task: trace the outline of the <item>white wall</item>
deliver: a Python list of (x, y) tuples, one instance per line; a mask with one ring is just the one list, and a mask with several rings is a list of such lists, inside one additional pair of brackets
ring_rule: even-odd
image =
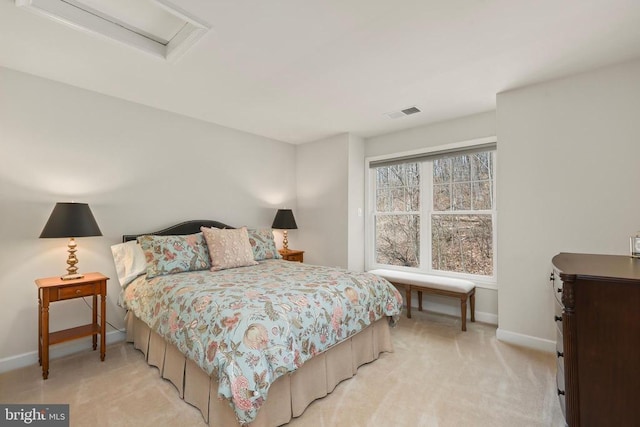
[[(100, 271), (111, 277), (108, 288), (107, 320), (121, 329), (123, 311), (116, 306), (119, 289), (109, 246), (120, 242), (122, 234), (152, 231), (186, 219), (214, 219), (234, 225), (270, 226), (277, 208), (285, 205), (295, 209), (295, 146), (116, 99), (0, 67), (0, 237), (3, 243), (0, 252), (0, 369), (15, 367), (27, 361), (37, 364), (37, 294), (34, 279), (62, 274), (66, 268), (66, 239), (37, 239), (56, 201), (88, 202), (104, 236), (77, 239), (80, 272)], [(79, 300), (53, 303), (51, 307), (51, 330), (80, 325), (90, 319), (90, 310)]]
[[(369, 138), (365, 140), (365, 157), (372, 157), (420, 149), (496, 135), (496, 127), (495, 112), (491, 111), (460, 118)], [(497, 323), (498, 309), (498, 290), (478, 287), (476, 291), (476, 314), (477, 320), (493, 323)], [(459, 316), (459, 303), (450, 298), (425, 296), (425, 309)], [(502, 197), (498, 185), (498, 198)], [(500, 151), (500, 141), (498, 141), (498, 151)], [(500, 217), (497, 224), (500, 229)], [(413, 300), (417, 305), (417, 296)], [(503, 160), (498, 153), (499, 161)], [(500, 245), (497, 252), (501, 251)]]
[(365, 140), (365, 157), (371, 157), (413, 150), (440, 145), (496, 135), (495, 111), (487, 112), (436, 123), (372, 137)]
[(299, 249), (305, 250), (304, 258), (307, 263), (345, 268), (357, 271), (364, 271), (364, 213), (360, 215), (364, 207), (364, 142), (362, 138), (347, 133), (296, 146), (297, 194), (298, 211), (295, 213), (299, 228), (298, 235)]
[(297, 249), (305, 250), (304, 258), (306, 263), (346, 268), (348, 263), (348, 218), (347, 214), (348, 198), (348, 156), (349, 134), (341, 134), (325, 139), (296, 146), (296, 178), (298, 211), (294, 212), (298, 226), (298, 240), (301, 244)]
[(498, 94), (497, 102), (498, 154), (498, 203), (499, 225), (498, 231), (499, 323), (498, 336), (503, 338), (532, 337), (551, 346), (555, 342), (552, 299), (548, 278), (553, 255), (561, 251), (628, 255), (629, 237), (640, 228), (640, 194), (637, 187), (640, 182), (640, 60), (625, 64)]
[(348, 156), (348, 209), (347, 213), (348, 217), (348, 269), (356, 271), (363, 271), (365, 262), (365, 250), (364, 246), (365, 238), (365, 224), (364, 217), (365, 213), (364, 209), (365, 197), (364, 139), (353, 135), (349, 135)]

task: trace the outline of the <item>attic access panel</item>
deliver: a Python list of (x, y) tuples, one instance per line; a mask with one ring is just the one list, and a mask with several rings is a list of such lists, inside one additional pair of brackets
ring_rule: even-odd
[(180, 56), (209, 30), (209, 26), (192, 15), (165, 0), (15, 0), (15, 5), (83, 31), (111, 39), (143, 51), (149, 54), (169, 60), (175, 60)]

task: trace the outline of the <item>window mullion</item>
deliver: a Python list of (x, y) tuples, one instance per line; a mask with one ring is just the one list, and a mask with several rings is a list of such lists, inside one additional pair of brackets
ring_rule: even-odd
[(491, 215), (495, 211), (491, 210), (451, 210), (449, 211), (433, 211), (430, 213), (437, 215)]
[(431, 271), (431, 258), (432, 254), (431, 235), (431, 214), (433, 210), (433, 161), (420, 162), (420, 206), (421, 210), (420, 221), (420, 269), (424, 271)]

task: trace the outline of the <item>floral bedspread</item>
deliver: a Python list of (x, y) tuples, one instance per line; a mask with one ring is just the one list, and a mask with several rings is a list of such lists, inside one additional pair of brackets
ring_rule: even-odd
[(206, 271), (188, 272), (156, 277), (147, 281), (143, 276), (130, 284), (124, 291), (123, 299), (125, 307), (171, 343), (208, 373), (217, 376), (219, 384), (218, 394), (230, 401), (240, 423), (250, 423), (256, 416), (258, 410), (267, 397), (269, 386), (279, 377), (298, 368), (313, 356), (326, 350), (381, 318), (389, 315), (394, 323), (398, 319), (402, 306), (402, 297), (392, 284), (374, 275), (280, 260), (266, 260), (257, 265), (212, 272)]

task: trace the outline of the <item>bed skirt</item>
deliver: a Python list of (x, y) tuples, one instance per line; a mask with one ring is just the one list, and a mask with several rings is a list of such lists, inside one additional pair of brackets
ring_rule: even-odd
[[(249, 426), (254, 427), (271, 427), (288, 423), (292, 418), (300, 416), (311, 402), (332, 392), (340, 382), (355, 375), (359, 366), (376, 360), (381, 352), (393, 352), (388, 320), (383, 318), (348, 339), (311, 359), (295, 372), (287, 374), (279, 378), (271, 385), (267, 399), (260, 409), (256, 418)], [(186, 358), (174, 345), (167, 342), (129, 311), (127, 318), (127, 341), (144, 354), (148, 364), (157, 367), (162, 378), (169, 380), (176, 387), (180, 397), (200, 410), (205, 421), (212, 427), (236, 427), (240, 426), (231, 407), (226, 399), (219, 398), (217, 392), (218, 385), (217, 378), (211, 377), (194, 362)]]

